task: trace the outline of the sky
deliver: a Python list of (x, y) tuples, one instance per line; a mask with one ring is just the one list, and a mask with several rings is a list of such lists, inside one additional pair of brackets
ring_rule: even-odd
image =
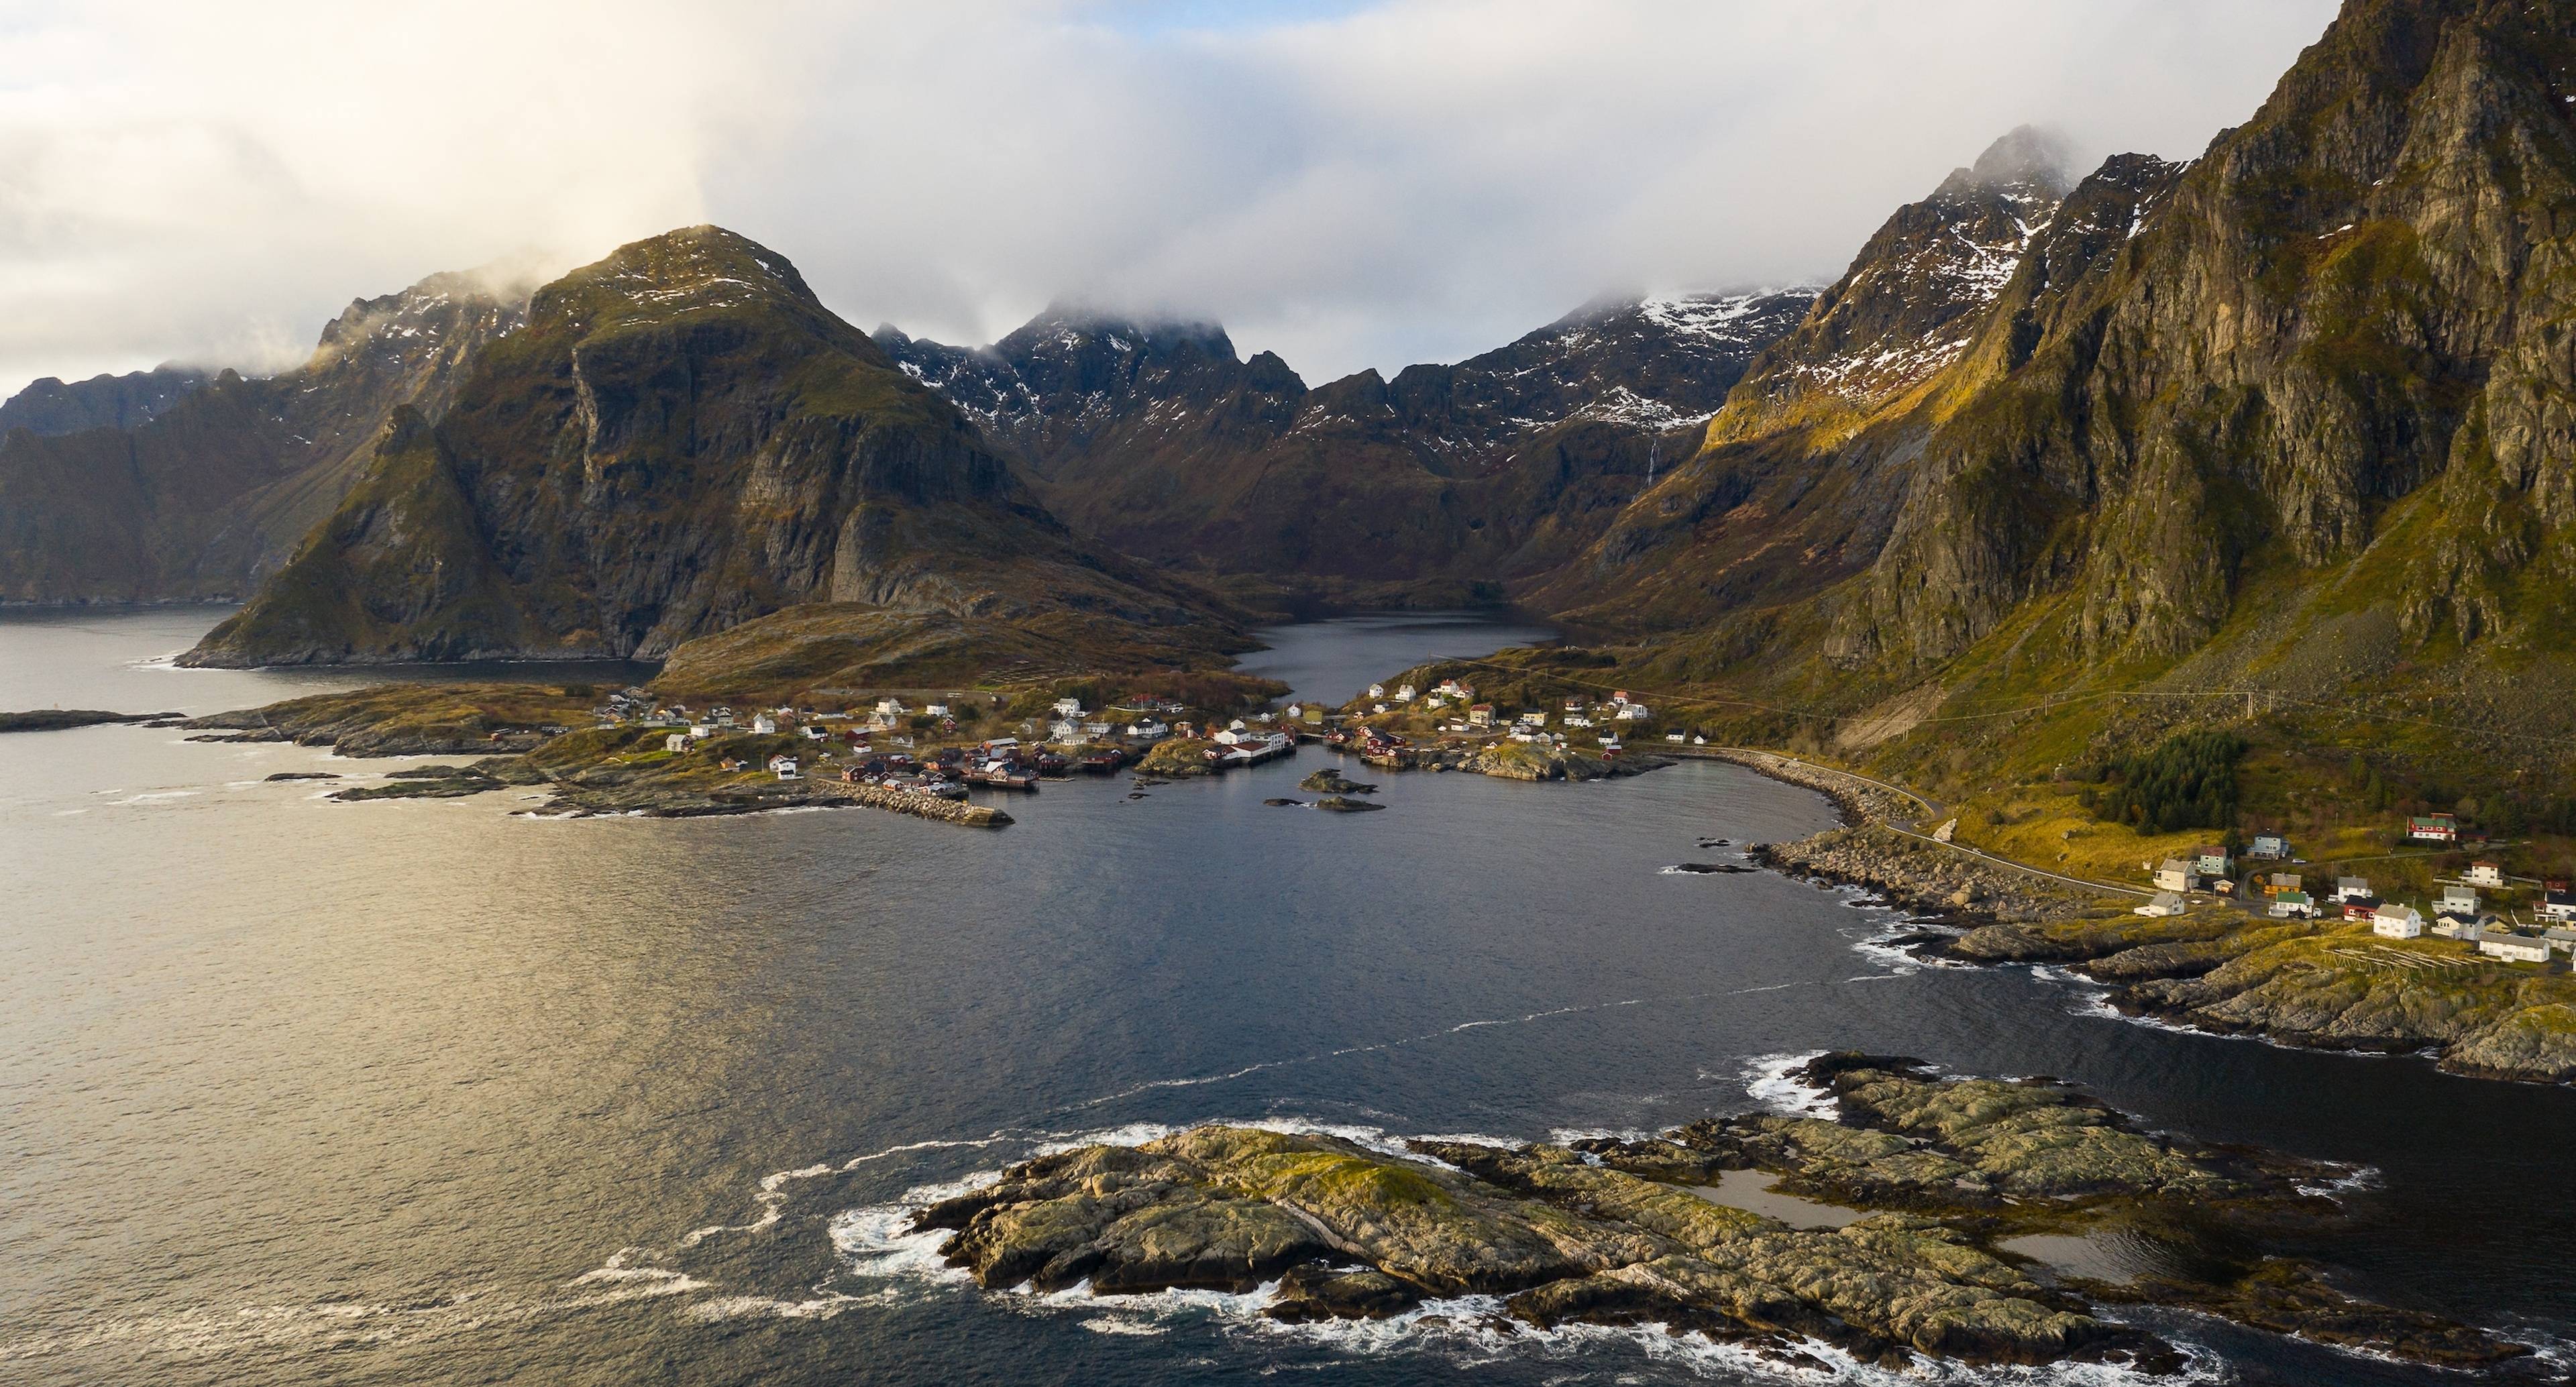
[(1224, 322), (1241, 351), (1276, 350), (1309, 380), (1463, 357), (1505, 342), (1599, 295), (1829, 282), (1884, 217), (2025, 121), (2059, 128), (2088, 159), (2132, 149), (2188, 158), (2253, 110), (2336, 10), (2332, 0), (1047, 0), (715, 6), (679, 0), (465, 0), (429, 7), (268, 0), (256, 6), (0, 0), (0, 394), (37, 375), (82, 376), (173, 361), (267, 372), (296, 365), (334, 312), (435, 272), (518, 258), (567, 269), (660, 230), (712, 220), (781, 251), (844, 318), (962, 344), (991, 341), (1053, 302)]

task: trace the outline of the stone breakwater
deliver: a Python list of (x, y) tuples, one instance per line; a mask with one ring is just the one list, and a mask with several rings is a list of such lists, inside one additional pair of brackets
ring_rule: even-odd
[(1742, 765), (1772, 779), (1819, 791), (1835, 803), (1849, 825), (1878, 822), (1906, 822), (1922, 815), (1928, 807), (1910, 797), (1841, 771), (1773, 753), (1741, 748), (1701, 748), (1690, 750), (1689, 755)]
[(1008, 813), (994, 807), (944, 799), (938, 796), (907, 790), (869, 785), (839, 785), (840, 798), (862, 805), (939, 821), (977, 827), (999, 827), (1011, 824), (1013, 820)]
[(2104, 896), (2005, 866), (1874, 823), (1828, 831), (1788, 843), (1754, 845), (1747, 850), (1753, 861), (1798, 875), (1866, 887), (1910, 910), (1965, 922), (1983, 921), (2022, 923), (2062, 919), (2103, 907)]
[[(2097, 1312), (2099, 1304), (2182, 1304), (2265, 1330), (2461, 1369), (2498, 1363), (2529, 1351), (2462, 1324), (2356, 1299), (2280, 1248), (2346, 1216), (2339, 1203), (2309, 1192), (2348, 1172), (2312, 1161), (2147, 1131), (2071, 1086), (2052, 1080), (1957, 1079), (1912, 1060), (1849, 1053), (1819, 1057), (1794, 1075), (1832, 1107), (1833, 1118), (1754, 1114), (1697, 1122), (1653, 1138), (1511, 1145), (1419, 1138), (1396, 1150), (1325, 1135), (1214, 1125), (1132, 1145), (1088, 1144), (1013, 1165), (990, 1184), (917, 1210), (912, 1227), (949, 1232), (942, 1254), (986, 1289), (1129, 1296), (1182, 1287), (1245, 1294), (1276, 1284), (1264, 1313), (1280, 1319), (1377, 1318), (1429, 1330), (1458, 1314), (1442, 1298), (1497, 1297), (1494, 1327), (1660, 1324), (1821, 1370), (1815, 1343), (1900, 1370), (1931, 1360), (2020, 1364), (2101, 1361), (2170, 1373), (2182, 1358), (2152, 1334)], [(2021, 1238), (2094, 1236), (2228, 1251), (2157, 1262), (2193, 1268), (2116, 1285), (2014, 1251)], [(1840, 1206), (1832, 1220), (1788, 1221), (1729, 1200), (1749, 1172), (1753, 1187)]]

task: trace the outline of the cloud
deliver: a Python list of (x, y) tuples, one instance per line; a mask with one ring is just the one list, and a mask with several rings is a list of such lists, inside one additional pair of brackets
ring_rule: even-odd
[(1523, 0), (1217, 5), (1200, 0), (732, 8), (634, 0), (611, 5), (62, 7), (0, 24), (0, 381), (183, 359), (272, 367), (296, 359), (346, 301), (514, 252), (572, 264), (668, 226), (715, 219), (776, 246), (845, 316), (953, 340), (988, 341), (1056, 298), (1223, 320), (1245, 349), (1276, 348), (1313, 381), (1360, 367), (1457, 358), (1510, 338), (1607, 289), (1705, 287), (1832, 277), (1881, 218), (2025, 120), (2064, 128), (2089, 158), (2129, 148), (2186, 156), (2247, 115), (2332, 14), (2331, 0), (1959, 0), (1932, 6), (1888, 0), (1689, 0), (1581, 5)]

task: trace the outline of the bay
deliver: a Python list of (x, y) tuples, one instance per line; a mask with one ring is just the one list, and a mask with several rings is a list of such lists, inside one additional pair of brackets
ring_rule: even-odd
[[(1746, 1106), (1764, 1064), (1832, 1046), (1916, 1054), (1961, 1072), (2061, 1074), (2158, 1124), (2368, 1167), (2361, 1226), (2324, 1252), (2362, 1291), (2563, 1342), (2576, 1297), (2556, 1274), (2576, 1213), (2557, 1171), (2576, 1134), (2576, 1094), (2441, 1076), (2421, 1061), (2318, 1054), (2155, 1029), (2102, 1015), (2083, 989), (2022, 972), (1924, 969), (1871, 944), (1903, 923), (1860, 897), (1772, 875), (1669, 875), (1707, 837), (1787, 839), (1834, 821), (1822, 799), (1722, 764), (1689, 763), (1617, 783), (1547, 787), (1456, 775), (1379, 775), (1389, 813), (1338, 817), (1263, 805), (1329, 758), (1321, 752), (1132, 799), (1124, 779), (1052, 782), (999, 834), (856, 810), (681, 821), (532, 819), (516, 795), (341, 805), (276, 772), (383, 773), (312, 747), (190, 744), (175, 730), (112, 726), (0, 739), (0, 1382), (1208, 1382), (1311, 1369), (1363, 1381), (1757, 1381), (1769, 1370), (1703, 1344), (1646, 1334), (1448, 1336), (1271, 1327), (1219, 1298), (1172, 1296), (1122, 1306), (986, 1296), (885, 1250), (887, 1211), (910, 1192), (1096, 1132), (1223, 1119), (1503, 1137), (1651, 1129)], [(0, 705), (211, 711), (379, 677), (353, 672), (190, 672), (164, 666), (219, 610), (0, 614)], [(1282, 629), (1245, 666), (1332, 701), (1419, 660), (1544, 638), (1527, 624), (1448, 614), (1355, 618)], [(2413, 1371), (2169, 1316), (2157, 1325), (2242, 1381), (2410, 1382)], [(482, 676), (629, 678), (630, 670), (504, 668)]]

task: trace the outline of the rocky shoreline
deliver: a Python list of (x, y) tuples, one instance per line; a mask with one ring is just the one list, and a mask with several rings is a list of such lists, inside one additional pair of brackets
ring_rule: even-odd
[(47, 709), (9, 712), (0, 712), (0, 733), (61, 730), (107, 724), (146, 724), (177, 725), (184, 715), (173, 712), (147, 713), (126, 713), (103, 710), (75, 709)]
[[(1091, 1144), (1023, 1161), (982, 1187), (916, 1210), (913, 1228), (948, 1233), (942, 1255), (987, 1289), (1122, 1296), (1182, 1287), (1269, 1295), (1263, 1313), (1282, 1320), (1405, 1318), (1428, 1329), (1456, 1296), (1496, 1297), (1495, 1326), (1662, 1325), (1817, 1368), (1815, 1343), (1900, 1370), (1933, 1361), (2035, 1365), (2096, 1360), (2167, 1373), (2183, 1362), (2172, 1346), (2104, 1310), (2130, 1304), (2182, 1305), (2261, 1329), (2420, 1363), (2472, 1370), (2528, 1355), (2528, 1349), (2466, 1325), (2351, 1298), (2282, 1247), (2350, 1216), (2318, 1192), (2348, 1171), (2281, 1155), (2147, 1131), (2071, 1086), (2048, 1079), (1956, 1079), (1911, 1060), (1846, 1053), (1813, 1059), (1793, 1075), (1831, 1109), (1831, 1118), (1758, 1113), (1704, 1120), (1652, 1138), (1511, 1146), (1425, 1138), (1382, 1147), (1324, 1135), (1230, 1126), (1203, 1127), (1135, 1145)], [(2099, 1280), (2015, 1246), (2029, 1237), (2186, 1250), (2155, 1265), (2196, 1269)]]
[[(1885, 821), (1890, 804), (1847, 792), (1837, 803), (1862, 822), (1786, 843), (1750, 846), (1749, 859), (1792, 875), (1867, 888), (1934, 926), (1899, 941), (1924, 956), (1960, 963), (2064, 966), (2106, 987), (2106, 1004), (2125, 1014), (2212, 1034), (2253, 1036), (2302, 1048), (2383, 1053), (2431, 1053), (2442, 1070), (2475, 1077), (2542, 1082), (2576, 1082), (2576, 978), (2466, 953), (2457, 942), (2432, 937), (2398, 942), (2376, 938), (2366, 922), (2273, 920), (2212, 904), (2167, 918), (2136, 915), (2136, 899), (2083, 889), (1899, 831)], [(1768, 776), (1831, 793), (1831, 776), (1777, 757), (1726, 757)]]

